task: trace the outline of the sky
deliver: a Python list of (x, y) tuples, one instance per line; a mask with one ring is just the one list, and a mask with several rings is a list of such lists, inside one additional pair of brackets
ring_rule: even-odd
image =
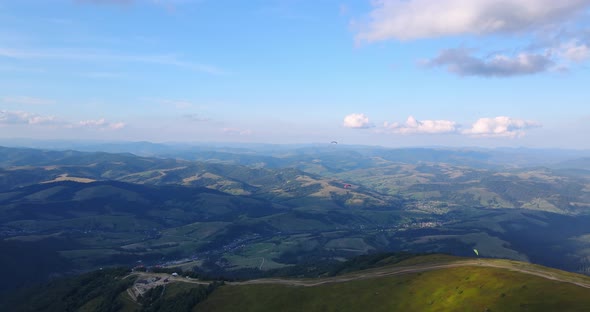
[(349, 0), (43, 0), (0, 0), (0, 138), (174, 142), (328, 143), (336, 139), (339, 143), (390, 146), (435, 146), (528, 147), (590, 149), (590, 0)]

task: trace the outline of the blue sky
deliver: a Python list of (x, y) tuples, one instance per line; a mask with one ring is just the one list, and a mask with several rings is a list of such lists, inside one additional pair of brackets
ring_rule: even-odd
[(590, 29), (588, 0), (551, 1), (547, 0), (506, 1), (500, 0), (356, 0), (269, 0), (261, 1), (199, 0), (111, 0), (45, 1), (23, 0), (0, 2), (0, 138), (21, 137), (43, 139), (255, 142), (284, 143), (338, 142), (392, 146), (509, 146), (590, 148), (590, 91)]

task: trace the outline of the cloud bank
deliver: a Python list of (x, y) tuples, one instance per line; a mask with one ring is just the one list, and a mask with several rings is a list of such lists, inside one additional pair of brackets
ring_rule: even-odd
[[(535, 121), (525, 120), (504, 116), (479, 118), (466, 129), (454, 121), (448, 120), (418, 120), (410, 115), (405, 122), (401, 123), (394, 122), (394, 123), (385, 122), (382, 127), (378, 127), (374, 132), (381, 133), (404, 135), (440, 135), (444, 134), (465, 135), (472, 137), (507, 138), (518, 138), (523, 137), (527, 130), (543, 126)], [(363, 114), (349, 114), (345, 119), (349, 124), (348, 128), (357, 129), (365, 129), (367, 124), (369, 124), (369, 118)]]
[(0, 125), (46, 125), (57, 124), (58, 122), (55, 116), (44, 116), (32, 113), (21, 111), (12, 111), (0, 110)]
[(77, 122), (70, 122), (60, 119), (55, 116), (45, 116), (34, 113), (22, 111), (14, 111), (0, 110), (0, 126), (16, 126), (20, 125), (37, 126), (47, 126), (55, 128), (64, 128), (68, 129), (81, 128), (104, 130), (118, 130), (123, 128), (127, 125), (123, 122), (109, 122), (103, 118), (94, 120), (85, 120)]
[(369, 21), (356, 36), (357, 40), (369, 42), (381, 41), (390, 39), (405, 40), (461, 35), (465, 34), (480, 35), (510, 33), (527, 31), (564, 22), (577, 15), (585, 8), (590, 6), (590, 0), (521, 0), (517, 1), (507, 0), (391, 0), (375, 0), (373, 10), (369, 15)]
[(53, 104), (56, 102), (52, 100), (33, 97), (25, 96), (6, 96), (1, 98), (0, 99), (1, 101), (10, 104), (36, 105), (48, 105)]
[(396, 123), (390, 124), (386, 122), (383, 127), (390, 130), (394, 133), (405, 134), (434, 134), (455, 133), (457, 130), (457, 126), (456, 122), (451, 121), (447, 120), (424, 120), (420, 121), (415, 119), (413, 116), (409, 116), (404, 124), (400, 124)]
[[(590, 7), (590, 0), (516, 0), (375, 0), (371, 11), (363, 22), (359, 24), (355, 40), (360, 43), (370, 43), (389, 40), (403, 41), (436, 38), (466, 36), (465, 39), (476, 40), (483, 37), (506, 38), (519, 38), (518, 42), (531, 41), (523, 46), (510, 45), (509, 41), (503, 42), (503, 49), (516, 52), (510, 53), (491, 53), (483, 51), (481, 55), (476, 55), (465, 49), (457, 48), (443, 49), (439, 55), (423, 62), (431, 67), (442, 67), (455, 74), (463, 76), (507, 77), (536, 74), (553, 70), (564, 70), (590, 60), (590, 40), (587, 20)], [(541, 38), (545, 38), (544, 43), (538, 42)]]

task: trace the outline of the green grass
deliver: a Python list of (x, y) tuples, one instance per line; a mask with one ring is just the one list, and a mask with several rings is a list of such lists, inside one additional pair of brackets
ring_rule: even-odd
[(536, 198), (524, 204), (523, 204), (521, 208), (538, 210), (551, 212), (558, 213), (562, 211), (562, 210), (558, 208), (554, 205), (546, 200), (542, 198)]
[(122, 306), (119, 311), (120, 312), (137, 312), (141, 306), (129, 296), (129, 294), (125, 291), (118, 295), (117, 299), (122, 305)]
[(167, 285), (163, 296), (165, 299), (172, 298), (180, 294), (186, 293), (192, 289), (200, 287), (202, 285), (187, 283), (179, 282), (175, 282)]
[(516, 259), (522, 261), (528, 261), (527, 256), (516, 251), (508, 248), (509, 243), (496, 237), (488, 235), (487, 233), (469, 233), (471, 234), (462, 235), (459, 240), (469, 245), (473, 245), (476, 250), (477, 248), (481, 256), (486, 257), (508, 258), (512, 259)]
[(585, 311), (590, 304), (590, 290), (566, 283), (557, 282), (538, 277), (503, 269), (479, 267), (460, 267), (440, 270), (340, 283), (327, 284), (311, 287), (302, 287), (279, 285), (258, 285), (224, 286), (217, 290), (204, 302), (196, 307), (201, 311), (487, 311), (549, 311)]
[(230, 254), (223, 257), (231, 263), (232, 267), (233, 265), (232, 269), (255, 268), (261, 268), (263, 270), (275, 269), (285, 267), (289, 265), (282, 264), (274, 261), (270, 258), (263, 257), (259, 257), (255, 258), (241, 256), (239, 255)]
[(167, 229), (163, 231), (163, 235), (172, 235), (178, 237), (186, 236), (186, 237), (202, 239), (210, 236), (221, 230), (231, 223), (225, 222), (196, 222), (194, 223), (174, 228)]
[(112, 186), (104, 185), (99, 186), (94, 186), (86, 188), (77, 192), (73, 199), (82, 201), (87, 199), (102, 198), (112, 196), (117, 196), (123, 198), (128, 201), (133, 202), (139, 202), (143, 203), (147, 201), (139, 194)]
[(32, 201), (41, 201), (46, 200), (50, 197), (56, 194), (65, 189), (65, 187), (61, 186), (57, 186), (55, 187), (49, 188), (42, 191), (31, 194), (25, 197), (25, 199)]
[(99, 308), (102, 301), (102, 299), (101, 297), (97, 297), (89, 301), (81, 307), (79, 309), (80, 312), (88, 312), (97, 311)]
[(361, 253), (366, 253), (373, 249), (373, 247), (367, 244), (362, 238), (357, 238), (354, 237), (350, 238), (339, 238), (330, 240), (324, 247), (328, 249), (343, 250), (355, 251)]
[(502, 199), (502, 197), (495, 193), (491, 192), (487, 189), (475, 186), (464, 190), (459, 192), (463, 194), (471, 194), (478, 200), (480, 205), (491, 208), (512, 208), (515, 206), (508, 201)]
[[(433, 254), (431, 255), (417, 256), (404, 260), (395, 263), (393, 266), (410, 266), (423, 264), (436, 263), (447, 263), (451, 262), (456, 261), (462, 258), (444, 254)], [(395, 257), (391, 257), (382, 260), (383, 265), (388, 263), (387, 260), (391, 258), (395, 261)]]

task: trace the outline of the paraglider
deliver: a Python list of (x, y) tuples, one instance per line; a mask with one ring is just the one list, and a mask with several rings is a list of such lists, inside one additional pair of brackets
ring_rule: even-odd
[(344, 184), (343, 188), (344, 186), (344, 189), (349, 189), (353, 186), (350, 184)]
[(336, 141), (331, 141), (330, 144), (338, 144), (338, 142)]
[(479, 253), (477, 249), (473, 249), (474, 253), (478, 256), (479, 256)]

